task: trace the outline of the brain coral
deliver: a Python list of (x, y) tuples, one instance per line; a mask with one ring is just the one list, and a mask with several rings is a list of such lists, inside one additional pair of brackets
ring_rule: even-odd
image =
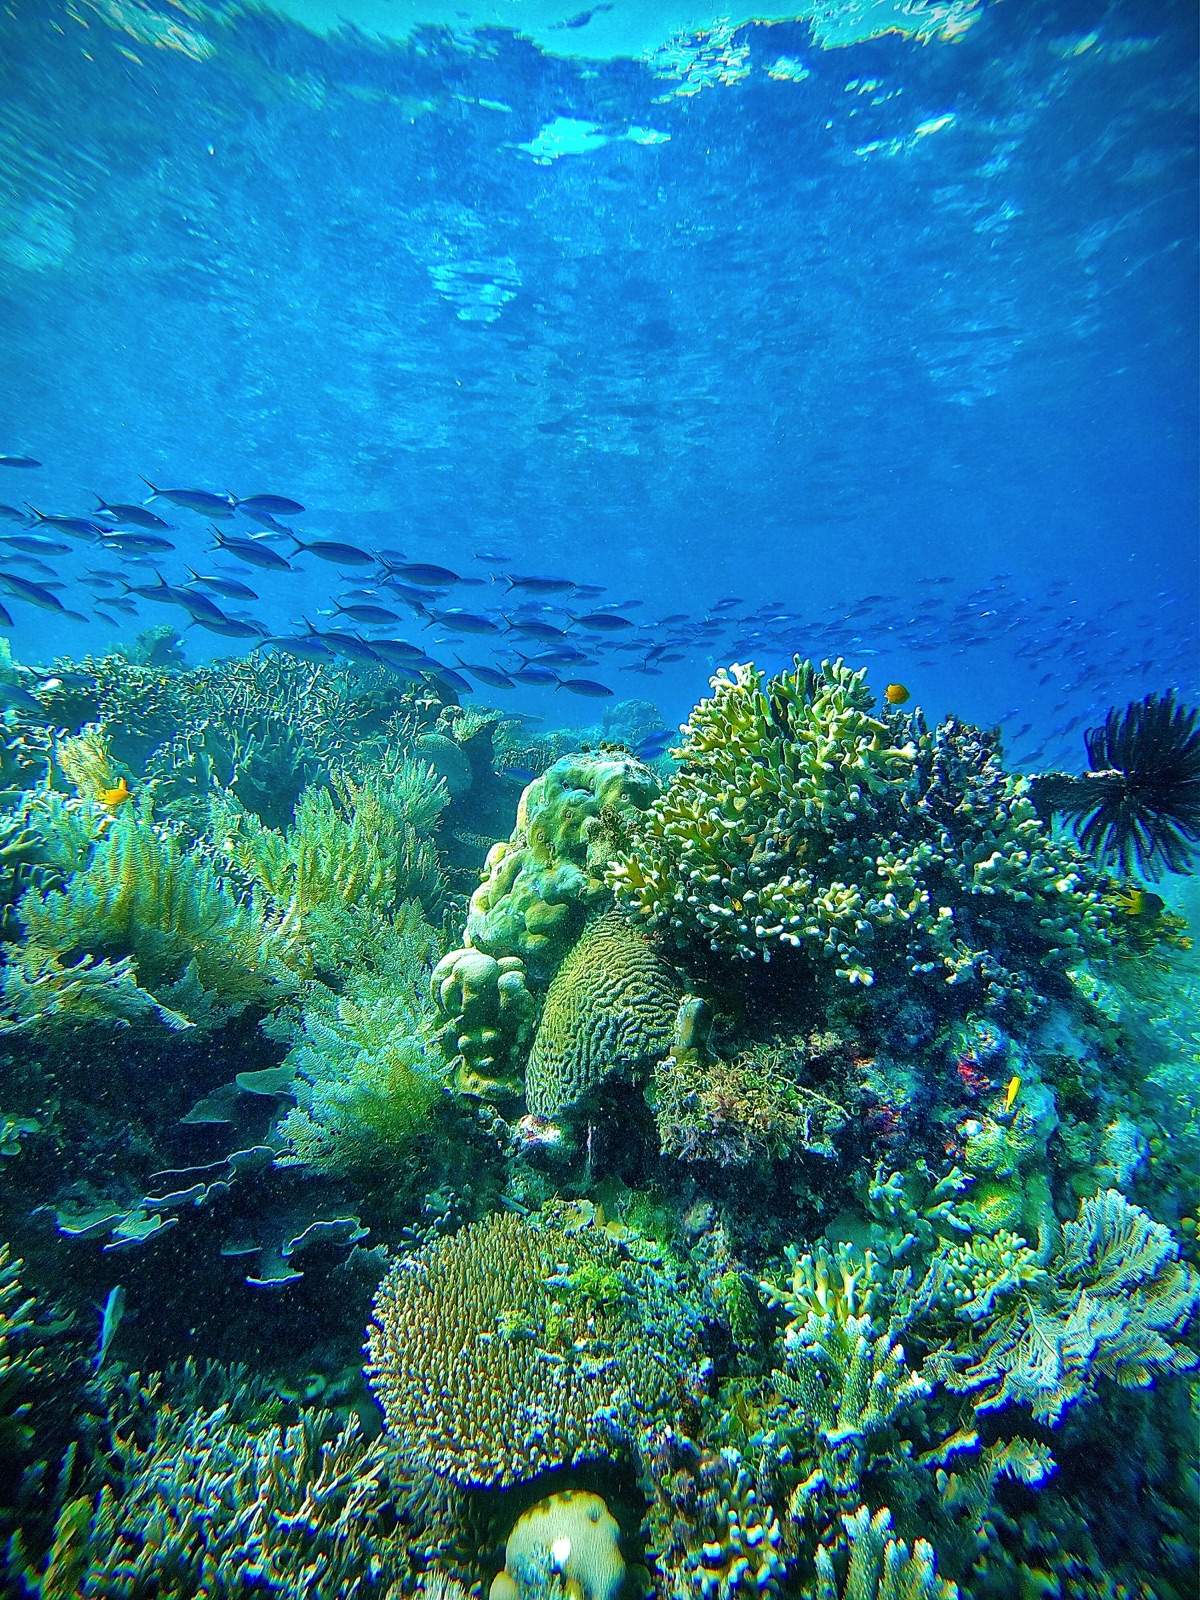
[(661, 1057), (670, 1045), (681, 995), (673, 970), (660, 958), (649, 941), (626, 923), (620, 912), (610, 911), (593, 918), (559, 968), (547, 992), (542, 1018), (526, 1066), (526, 1097), (530, 1112), (552, 1117), (611, 1074), (649, 1058)]
[(550, 1217), (527, 1219), (503, 1213), (473, 1224), (394, 1266), (379, 1289), (368, 1334), (368, 1376), (407, 1467), (465, 1486), (500, 1487), (530, 1479), (547, 1469), (615, 1454), (647, 1420), (677, 1410), (676, 1392), (692, 1369), (696, 1351), (692, 1321), (676, 1285), (656, 1267), (622, 1258), (617, 1245), (597, 1228), (569, 1232)]
[(608, 846), (601, 813), (635, 813), (649, 805), (660, 790), (656, 777), (640, 762), (628, 756), (607, 752), (566, 755), (526, 787), (519, 802), (515, 826), (510, 839), (494, 845), (486, 859), (484, 880), (472, 895), (464, 943), (496, 958), (519, 955), (534, 983), (547, 981), (593, 905), (610, 899), (603, 878)]

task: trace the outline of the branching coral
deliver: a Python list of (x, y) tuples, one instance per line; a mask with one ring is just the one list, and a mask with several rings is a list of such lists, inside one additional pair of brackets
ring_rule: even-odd
[(864, 675), (837, 663), (803, 664), (767, 681), (755, 667), (736, 665), (713, 678), (714, 695), (695, 708), (681, 739), (682, 767), (657, 803), (630, 824), (630, 837), (607, 871), (619, 901), (634, 918), (671, 934), (681, 946), (700, 941), (734, 956), (769, 958), (781, 945), (802, 948), (850, 983), (873, 983), (875, 963), (890, 957), (913, 974), (940, 974), (947, 983), (982, 982), (1000, 999), (1020, 982), (1003, 964), (1060, 961), (1081, 947), (1102, 948), (1108, 916), (1077, 852), (1050, 838), (1019, 780), (1005, 777), (988, 738), (951, 721), (930, 734), (919, 717), (875, 712)]
[(143, 1447), (131, 1434), (114, 1429), (108, 1469), (112, 1481), (94, 1498), (79, 1495), (62, 1507), (48, 1559), (41, 1572), (24, 1563), (25, 1589), (43, 1600), (64, 1600), (68, 1594), (99, 1600), (150, 1594), (172, 1600), (208, 1593), (238, 1600), (267, 1592), (297, 1600), (382, 1600), (408, 1568), (406, 1547), (394, 1524), (386, 1439), (367, 1440), (356, 1417), (341, 1425), (330, 1412), (307, 1412), (294, 1426), (271, 1425), (256, 1431), (228, 1419), (225, 1407), (186, 1414), (161, 1406), (151, 1441)]
[(628, 1258), (600, 1228), (567, 1231), (550, 1216), (529, 1220), (506, 1214), (486, 1219), (394, 1266), (379, 1290), (368, 1334), (368, 1374), (398, 1447), (409, 1468), (466, 1486), (502, 1486), (533, 1478), (548, 1468), (620, 1453), (647, 1422), (678, 1413), (696, 1361), (695, 1319), (669, 1275), (647, 1263)]
[(651, 1502), (647, 1518), (651, 1554), (660, 1578), (659, 1593), (670, 1600), (755, 1600), (778, 1593), (785, 1576), (781, 1531), (772, 1507), (762, 1502), (736, 1450), (702, 1450), (693, 1440), (670, 1426), (648, 1428), (641, 1442), (642, 1477)]
[(1051, 1254), (1048, 1239), (1037, 1254), (1012, 1239), (952, 1247), (945, 1256), (949, 1285), (971, 1284), (972, 1297), (958, 1307), (957, 1317), (975, 1325), (972, 1334), (940, 1352), (933, 1365), (949, 1389), (972, 1394), (975, 1411), (983, 1413), (1012, 1404), (1026, 1405), (1039, 1422), (1053, 1427), (1069, 1406), (1094, 1393), (1100, 1378), (1127, 1388), (1139, 1388), (1196, 1366), (1196, 1357), (1170, 1336), (1180, 1334), (1200, 1300), (1200, 1277), (1180, 1260), (1172, 1233), (1112, 1189), (1082, 1202), (1077, 1220), (1063, 1225), (1059, 1249)]
[(936, 1558), (928, 1540), (917, 1538), (910, 1553), (906, 1544), (892, 1536), (892, 1513), (884, 1507), (872, 1516), (865, 1505), (842, 1518), (850, 1548), (844, 1583), (839, 1584), (833, 1557), (827, 1545), (818, 1546), (815, 1560), (817, 1579), (813, 1600), (957, 1600), (958, 1586), (936, 1576)]

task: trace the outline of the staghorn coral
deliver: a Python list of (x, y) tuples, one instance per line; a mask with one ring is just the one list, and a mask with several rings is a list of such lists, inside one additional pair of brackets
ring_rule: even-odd
[(305, 1412), (292, 1426), (271, 1425), (256, 1431), (228, 1417), (227, 1406), (187, 1413), (162, 1404), (148, 1444), (114, 1425), (106, 1465), (109, 1481), (96, 1496), (78, 1495), (61, 1508), (50, 1553), (40, 1571), (23, 1558), (19, 1543), (10, 1554), (10, 1565), (20, 1571), (27, 1592), (44, 1600), (129, 1600), (133, 1597), (185, 1600), (200, 1594), (243, 1600), (267, 1592), (300, 1600), (383, 1600), (408, 1569), (407, 1551), (390, 1511), (394, 1490), (386, 1439), (367, 1440), (356, 1417), (342, 1423), (328, 1411)]
[(564, 756), (525, 788), (519, 801), (515, 826), (509, 840), (494, 844), (486, 859), (482, 882), (472, 895), (464, 943), (495, 957), (519, 955), (533, 984), (544, 986), (573, 942), (589, 912), (610, 900), (602, 873), (611, 850), (611, 832), (654, 798), (659, 786), (652, 773), (634, 758), (606, 752)]
[(610, 1075), (629, 1071), (662, 1052), (671, 1040), (681, 995), (675, 974), (643, 936), (629, 927), (620, 913), (609, 911), (592, 918), (552, 979), (526, 1066), (525, 1091), (529, 1111), (540, 1117), (556, 1117)]
[(790, 1281), (781, 1287), (766, 1279), (760, 1286), (769, 1303), (781, 1306), (789, 1318), (782, 1342), (785, 1368), (775, 1376), (781, 1396), (796, 1409), (792, 1448), (800, 1471), (807, 1470), (792, 1498), (797, 1507), (823, 1490), (842, 1505), (855, 1503), (871, 1456), (882, 1448), (875, 1436), (887, 1438), (897, 1416), (932, 1394), (930, 1383), (907, 1366), (896, 1318), (883, 1322), (880, 1316), (888, 1282), (873, 1251), (858, 1252), (843, 1243), (832, 1253), (821, 1245), (804, 1254), (789, 1248)]
[(630, 1446), (639, 1428), (657, 1416), (677, 1413), (696, 1358), (694, 1319), (669, 1273), (623, 1254), (601, 1228), (565, 1231), (551, 1214), (530, 1220), (503, 1213), (469, 1225), (456, 1235), (395, 1264), (379, 1289), (368, 1331), (368, 1376), (402, 1458), (414, 1473), (429, 1474), (461, 1486), (500, 1487), (530, 1479), (550, 1468), (619, 1453)]
[(815, 1561), (817, 1582), (813, 1600), (957, 1600), (959, 1589), (952, 1581), (937, 1578), (935, 1553), (927, 1540), (918, 1537), (910, 1552), (906, 1544), (892, 1536), (892, 1513), (884, 1507), (872, 1515), (865, 1505), (842, 1517), (850, 1552), (843, 1583), (839, 1583), (833, 1556), (827, 1545), (818, 1546)]
[(642, 1482), (650, 1503), (646, 1520), (650, 1553), (660, 1581), (659, 1593), (667, 1600), (750, 1600), (778, 1593), (785, 1576), (781, 1531), (772, 1507), (762, 1502), (737, 1450), (728, 1448), (718, 1451), (706, 1449), (673, 1427), (658, 1425), (646, 1430), (641, 1443)]
[(887, 959), (917, 976), (940, 975), (947, 984), (980, 984), (993, 1002), (1030, 991), (1021, 971), (1031, 965), (1064, 964), (1082, 950), (1104, 950), (1112, 918), (1082, 857), (1066, 843), (1054, 840), (1037, 817), (1024, 781), (1004, 775), (992, 740), (951, 720), (930, 734), (919, 714), (875, 713), (864, 675), (838, 661), (817, 666), (797, 660), (795, 670), (767, 680), (755, 667), (736, 665), (713, 678), (714, 695), (697, 706), (682, 733), (682, 767), (656, 804), (628, 823), (629, 838), (608, 867), (608, 879), (627, 913), (686, 947), (699, 942), (744, 959), (795, 946), (850, 983), (872, 984), (877, 963)]

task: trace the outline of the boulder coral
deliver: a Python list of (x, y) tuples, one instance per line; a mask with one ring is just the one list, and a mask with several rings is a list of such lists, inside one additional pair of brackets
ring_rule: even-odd
[(600, 752), (564, 756), (523, 790), (511, 839), (494, 844), (485, 861), (483, 880), (471, 898), (464, 943), (495, 957), (519, 955), (533, 981), (544, 986), (577, 936), (588, 913), (611, 898), (604, 877), (612, 830), (603, 823), (619, 823), (649, 806), (659, 792), (658, 780), (642, 763), (622, 753)]
[(677, 976), (644, 936), (629, 926), (619, 912), (609, 911), (591, 919), (551, 982), (527, 1064), (525, 1088), (528, 1109), (537, 1116), (555, 1117), (603, 1080), (660, 1056), (671, 1041), (681, 998)]

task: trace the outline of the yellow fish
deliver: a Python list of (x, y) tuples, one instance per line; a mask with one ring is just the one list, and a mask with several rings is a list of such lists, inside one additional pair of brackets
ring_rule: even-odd
[(1118, 899), (1127, 914), (1131, 916), (1142, 916), (1152, 920), (1163, 911), (1165, 903), (1161, 897), (1154, 893), (1139, 887), (1134, 887)]
[(1008, 1083), (1005, 1093), (1004, 1109), (1006, 1113), (1011, 1111), (1022, 1085), (1021, 1076), (1013, 1075)]
[(117, 809), (132, 798), (132, 792), (129, 787), (126, 779), (122, 776), (113, 787), (101, 789), (98, 793), (99, 803), (113, 810)]
[(904, 684), (892, 683), (885, 687), (884, 696), (888, 703), (892, 705), (902, 705), (910, 699), (910, 692)]

